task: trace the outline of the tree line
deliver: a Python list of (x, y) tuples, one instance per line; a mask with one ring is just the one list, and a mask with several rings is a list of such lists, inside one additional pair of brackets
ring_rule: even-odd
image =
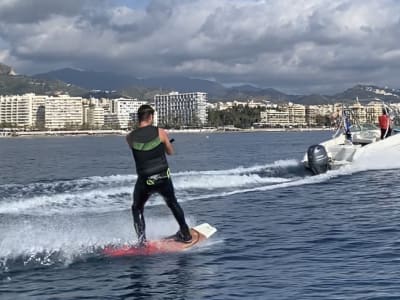
[(260, 107), (260, 106), (252, 108), (247, 105), (239, 105), (223, 110), (210, 109), (208, 112), (208, 122), (209, 126), (214, 127), (221, 127), (225, 126), (232, 125), (238, 128), (249, 128), (255, 123), (260, 122), (260, 114), (262, 111), (266, 111), (266, 107)]

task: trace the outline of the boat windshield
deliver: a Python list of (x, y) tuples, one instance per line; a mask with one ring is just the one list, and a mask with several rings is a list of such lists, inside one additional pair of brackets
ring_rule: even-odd
[[(360, 123), (360, 119), (355, 111), (354, 111), (349, 107), (342, 103), (342, 111), (341, 115), (337, 117), (336, 121), (333, 123), (337, 124), (336, 131), (333, 137), (336, 137), (343, 133), (350, 134), (355, 132), (363, 134), (364, 133), (368, 135), (374, 131), (379, 131), (378, 125), (373, 123)], [(386, 110), (391, 120), (391, 125), (395, 132), (400, 132), (400, 106), (387, 104), (382, 101), (378, 99), (374, 99), (377, 103), (381, 103), (382, 108)], [(357, 98), (357, 102), (359, 101)]]
[(352, 127), (351, 130), (355, 132), (356, 131), (366, 131), (377, 130), (379, 129), (377, 125), (369, 123), (365, 123), (363, 124), (358, 124)]

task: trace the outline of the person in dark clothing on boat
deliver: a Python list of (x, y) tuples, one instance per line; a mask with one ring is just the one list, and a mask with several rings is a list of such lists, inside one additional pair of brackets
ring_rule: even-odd
[(146, 202), (152, 194), (157, 193), (161, 195), (170, 209), (179, 225), (180, 229), (175, 236), (175, 240), (186, 243), (190, 243), (192, 239), (189, 228), (185, 220), (184, 213), (176, 198), (168, 164), (165, 154), (172, 155), (174, 150), (167, 133), (164, 129), (153, 126), (154, 110), (150, 105), (141, 105), (138, 110), (138, 116), (139, 124), (138, 128), (130, 132), (126, 138), (128, 144), (132, 151), (136, 165), (137, 177), (138, 175), (133, 194), (133, 199), (132, 212), (135, 230), (138, 237), (139, 245), (143, 245), (146, 241), (144, 213), (144, 207)]
[(347, 142), (348, 141), (350, 144), (352, 141), (351, 124), (350, 117), (348, 113), (349, 112), (343, 112), (343, 122), (344, 134)]
[(385, 139), (387, 137), (391, 136), (392, 129), (391, 126), (391, 121), (386, 109), (387, 108), (383, 108), (382, 111), (382, 115), (378, 118), (381, 131), (381, 140)]

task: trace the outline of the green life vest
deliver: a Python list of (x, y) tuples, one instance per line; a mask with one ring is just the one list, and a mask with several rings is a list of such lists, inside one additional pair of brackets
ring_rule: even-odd
[(131, 141), (131, 147), (132, 151), (135, 161), (136, 165), (136, 169), (138, 176), (143, 177), (149, 177), (156, 174), (160, 174), (168, 171), (168, 164), (165, 153), (165, 145), (161, 142), (158, 131), (158, 128), (154, 126), (145, 126), (137, 129), (130, 133)]

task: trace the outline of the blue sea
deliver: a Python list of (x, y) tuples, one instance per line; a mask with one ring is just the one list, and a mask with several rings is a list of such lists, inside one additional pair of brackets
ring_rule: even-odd
[[(49, 137), (33, 138), (0, 138), (0, 299), (297, 299), (400, 299), (400, 149), (387, 153), (371, 153), (353, 165), (313, 177), (301, 166), (301, 159), (308, 146), (329, 138), (332, 132), (318, 132), (285, 132), (170, 134), (175, 140), (176, 155), (169, 157), (176, 192), (190, 225), (208, 222), (217, 228), (218, 232), (203, 244), (186, 252), (160, 255), (119, 258), (104, 257), (100, 250), (107, 245), (134, 244), (136, 240), (130, 210), (133, 188), (136, 178), (132, 156), (122, 136)], [(178, 226), (160, 197), (154, 196), (146, 205), (147, 237), (156, 239), (176, 232)]]

